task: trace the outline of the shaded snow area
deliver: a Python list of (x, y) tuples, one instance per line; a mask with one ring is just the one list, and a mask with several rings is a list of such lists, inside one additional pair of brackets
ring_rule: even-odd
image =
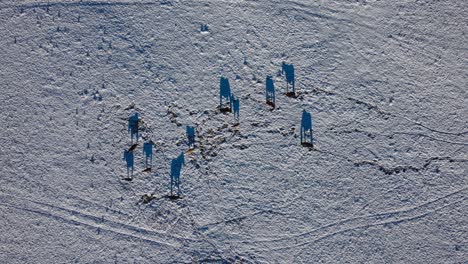
[[(311, 1), (301, 0), (160, 0), (76, 0), (24, 1), (0, 0), (0, 111), (2, 116), (0, 162), (0, 263), (468, 263), (468, 94), (468, 17), (468, 3), (464, 0), (403, 0), (389, 1), (357, 0)], [(228, 78), (232, 92), (240, 99), (239, 125), (232, 114), (219, 112), (220, 77)], [(132, 145), (128, 129), (128, 118), (138, 112), (141, 137), (134, 151), (134, 175), (129, 181), (123, 153)], [(183, 152), (186, 158), (181, 173), (181, 196), (169, 197), (171, 161)], [(303, 109), (312, 114), (314, 148), (300, 145), (301, 118)], [(283, 62), (294, 65), (296, 97), (285, 96), (286, 82), (281, 70)], [(147, 140), (155, 141), (152, 171), (146, 171), (142, 144)], [(265, 103), (266, 76), (271, 76), (276, 90), (276, 108)], [(195, 147), (189, 151), (185, 126), (195, 126)]]

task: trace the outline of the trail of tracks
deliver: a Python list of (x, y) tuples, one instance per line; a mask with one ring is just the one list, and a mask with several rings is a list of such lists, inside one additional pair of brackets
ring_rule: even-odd
[[(241, 241), (233, 241), (233, 243), (248, 244), (255, 244), (260, 251), (268, 251), (288, 249), (303, 246), (337, 235), (350, 231), (378, 226), (390, 226), (421, 219), (431, 214), (461, 202), (465, 202), (468, 198), (468, 186), (449, 193), (436, 199), (421, 204), (413, 207), (399, 210), (374, 214), (348, 218), (335, 222), (298, 234), (291, 235), (283, 238), (267, 240)], [(286, 246), (283, 245), (292, 239), (295, 243), (290, 243)]]
[(48, 1), (46, 2), (36, 2), (24, 3), (17, 5), (6, 5), (0, 6), (0, 8), (44, 8), (57, 6), (64, 7), (91, 7), (112, 6), (142, 6), (160, 5), (164, 4), (164, 1), (151, 2), (147, 1), (143, 2), (144, 1), (73, 1), (69, 2), (59, 1)]
[[(352, 97), (333, 91), (328, 91), (324, 89), (316, 87), (312, 87), (312, 92), (319, 93), (324, 93), (331, 96), (337, 96), (348, 100), (358, 104), (366, 106), (370, 110), (374, 110), (379, 113), (383, 115), (390, 116), (397, 118), (404, 119), (409, 122), (415, 125), (419, 126), (428, 130), (435, 133), (444, 134), (454, 136), (463, 136), (468, 134), (468, 131), (455, 131), (457, 132), (450, 131), (446, 131), (432, 128), (419, 122), (403, 116), (384, 110), (380, 109), (378, 106), (360, 99)], [(299, 81), (297, 82), (303, 87), (307, 87), (311, 86)], [(467, 143), (451, 142), (447, 143), (460, 144), (465, 144)]]
[[(240, 241), (236, 242), (250, 245), (255, 243), (257, 247), (264, 251), (288, 249), (293, 247), (302, 246), (353, 230), (385, 225), (394, 225), (423, 218), (433, 213), (458, 203), (466, 201), (467, 187), (414, 207), (397, 211), (368, 215), (354, 216), (297, 234), (279, 239), (248, 241)], [(164, 233), (150, 230), (137, 226), (119, 222), (78, 210), (35, 201), (16, 198), (8, 195), (0, 195), (0, 206), (24, 211), (73, 225), (78, 225), (93, 229), (101, 229), (128, 238), (137, 238), (152, 244), (177, 248), (186, 242), (193, 239), (174, 236)], [(431, 132), (460, 137), (466, 135), (468, 131), (454, 132), (438, 130), (427, 126), (422, 123), (392, 112), (388, 112), (371, 103), (343, 94), (328, 91), (318, 88), (314, 88), (314, 92), (326, 93), (330, 95), (336, 95), (351, 103), (362, 105), (383, 115), (399, 118), (424, 128)], [(244, 218), (266, 213), (272, 213), (272, 210), (265, 210), (206, 225), (210, 226), (230, 222), (240, 221)], [(91, 2), (81, 2), (79, 6), (95, 6), (130, 5), (130, 2)], [(213, 185), (208, 181), (209, 186), (216, 190), (220, 188), (216, 183), (217, 176), (215, 171), (211, 171), (212, 167), (207, 166), (206, 175), (211, 177)], [(311, 17), (316, 17), (330, 20), (332, 17), (310, 12), (303, 12), (302, 8), (297, 10)], [(454, 142), (435, 138), (421, 133), (417, 135), (448, 143), (467, 145), (462, 142)], [(394, 171), (374, 162), (361, 162), (365, 165), (376, 166), (390, 172)], [(44, 7), (47, 5), (34, 4), (26, 7)], [(292, 141), (297, 139), (291, 137), (286, 146), (290, 146)], [(340, 22), (352, 22), (352, 20), (339, 19)], [(54, 5), (65, 6), (65, 3), (54, 3)], [(283, 8), (284, 12), (290, 13), (290, 9)], [(213, 147), (214, 152), (220, 151), (214, 145)], [(131, 5), (144, 5), (144, 3), (134, 3)], [(75, 3), (67, 6), (77, 6), (79, 4)], [(401, 134), (412, 132), (393, 132)], [(212, 118), (209, 114), (208, 121)], [(208, 120), (202, 120), (203, 124)], [(164, 155), (167, 162), (168, 157)], [(429, 163), (434, 159), (429, 159)], [(215, 192), (218, 196), (220, 192)], [(294, 243), (289, 243), (294, 240)]]
[(69, 208), (31, 200), (22, 197), (21, 199), (11, 195), (0, 194), (0, 206), (23, 211), (39, 215), (62, 222), (67, 224), (85, 227), (115, 234), (124, 238), (139, 239), (145, 242), (159, 246), (164, 246), (168, 247), (179, 248), (184, 244), (188, 242), (195, 242), (199, 240), (191, 238), (182, 237), (162, 232), (158, 232), (134, 225), (124, 223), (101, 216), (94, 215), (89, 213)]

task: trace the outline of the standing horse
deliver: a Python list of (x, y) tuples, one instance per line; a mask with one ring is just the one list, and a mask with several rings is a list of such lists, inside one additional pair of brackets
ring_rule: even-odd
[(232, 100), (233, 110), (234, 116), (236, 120), (239, 120), (240, 101), (240, 99), (238, 98), (234, 98), (234, 96), (232, 96), (233, 99)]
[(170, 184), (171, 196), (173, 195), (173, 188), (177, 186), (178, 193), (179, 195), (180, 191), (180, 176), (181, 170), (183, 165), (185, 165), (184, 159), (184, 155), (182, 152), (179, 156), (171, 161), (171, 169), (170, 180), (171, 180)]
[(125, 150), (124, 153), (124, 158), (122, 158), (126, 161), (127, 171), (127, 178), (129, 178), (133, 177), (134, 165), (134, 156), (133, 151), (131, 151)]
[(186, 133), (187, 135), (189, 148), (193, 148), (194, 147), (195, 139), (195, 128), (191, 126), (187, 126), (186, 129)]
[[(231, 97), (231, 91), (229, 81), (227, 78), (221, 77), (220, 80), (220, 110), (221, 112), (226, 111), (230, 112), (232, 110)], [(223, 98), (226, 99), (229, 104), (229, 107), (224, 107), (223, 109)]]
[(136, 136), (136, 141), (138, 142), (139, 135), (138, 132), (138, 128), (139, 118), (138, 113), (135, 113), (134, 115), (129, 118), (128, 125), (128, 131), (130, 132), (131, 136), (131, 141), (133, 145), (133, 139), (134, 133)]
[[(152, 167), (153, 148), (153, 144), (155, 144), (151, 141), (147, 142), (146, 141), (143, 145), (143, 152), (145, 155), (145, 165), (147, 169)], [(150, 161), (148, 164), (148, 160)]]
[(313, 138), (312, 119), (311, 114), (304, 110), (303, 111), (302, 115), (301, 130), (301, 144), (305, 145), (309, 145), (313, 147)]
[(275, 91), (274, 84), (273, 80), (271, 76), (267, 76), (266, 81), (266, 103), (272, 105), (274, 108), (275, 106)]
[(282, 74), (285, 74), (286, 76), (287, 88), (287, 92), (289, 95), (289, 91), (288, 84), (291, 84), (292, 86), (292, 93), (294, 96), (295, 92), (295, 81), (294, 66), (291, 64), (286, 64), (284, 61), (282, 64)]

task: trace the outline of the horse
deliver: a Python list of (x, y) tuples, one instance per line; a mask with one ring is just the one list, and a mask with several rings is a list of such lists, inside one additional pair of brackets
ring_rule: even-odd
[(295, 93), (295, 83), (294, 66), (291, 64), (286, 64), (284, 61), (282, 64), (282, 69), (281, 73), (286, 75), (287, 88), (287, 92), (289, 92), (288, 88), (288, 84), (291, 84), (292, 86), (292, 93)]
[[(221, 77), (220, 80), (220, 110), (223, 111), (229, 111), (230, 113), (232, 105), (231, 104), (231, 91), (229, 81), (227, 78)], [(227, 99), (227, 100), (229, 103), (229, 108), (227, 109), (223, 108), (223, 98)]]
[(138, 132), (138, 126), (139, 120), (138, 113), (135, 113), (134, 115), (129, 118), (128, 125), (128, 131), (129, 131), (131, 135), (131, 140), (133, 144), (133, 137), (135, 133), (136, 135), (136, 141), (138, 142), (139, 135)]
[(266, 100), (267, 104), (271, 104), (274, 108), (275, 102), (275, 91), (274, 84), (273, 80), (271, 76), (267, 76), (266, 81)]
[(180, 190), (180, 175), (182, 167), (185, 163), (184, 159), (184, 155), (182, 152), (179, 156), (171, 161), (171, 172), (170, 177), (171, 181), (170, 185), (171, 193), (172, 196), (174, 186), (175, 187), (177, 187), (178, 191), (179, 194)]
[[(124, 153), (124, 158), (122, 158), (126, 161), (127, 171), (127, 177), (129, 177), (133, 176), (134, 166), (134, 156), (133, 151), (131, 151), (125, 150)], [(131, 175), (130, 173), (131, 170)]]
[[(145, 142), (143, 145), (143, 152), (145, 155), (145, 164), (146, 168), (151, 168), (152, 166), (153, 148), (153, 142), (149, 141), (150, 142)], [(148, 166), (148, 158), (150, 161), (150, 166)]]
[[(301, 143), (304, 144), (304, 143), (309, 144), (313, 146), (313, 140), (312, 119), (311, 114), (304, 110), (303, 111), (302, 115), (301, 130)], [(307, 138), (310, 138), (310, 142), (307, 142)]]

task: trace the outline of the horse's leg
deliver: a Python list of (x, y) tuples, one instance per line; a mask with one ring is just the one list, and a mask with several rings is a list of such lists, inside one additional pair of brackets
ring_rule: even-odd
[(171, 174), (171, 180), (170, 185), (171, 197), (173, 193), (173, 177)]
[(310, 141), (313, 146), (313, 132), (311, 128), (310, 130)]

